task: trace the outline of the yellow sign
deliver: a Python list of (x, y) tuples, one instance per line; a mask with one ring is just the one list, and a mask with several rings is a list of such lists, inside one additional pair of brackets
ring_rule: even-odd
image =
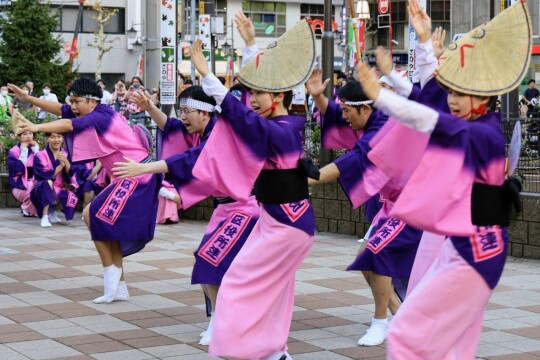
[(501, 0), (500, 3), (500, 10), (501, 12), (505, 10), (506, 6), (506, 0)]
[[(205, 5), (204, 1), (200, 1), (199, 3), (200, 11), (199, 13), (201, 14), (205, 14), (205, 7), (204, 3)], [(500, 0), (502, 1), (504, 0)]]

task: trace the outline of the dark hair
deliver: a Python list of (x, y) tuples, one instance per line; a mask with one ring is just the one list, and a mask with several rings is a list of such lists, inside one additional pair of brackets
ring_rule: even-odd
[(187, 79), (184, 81), (184, 85), (191, 84), (189, 85), (193, 85), (193, 80), (191, 79)]
[(140, 85), (144, 86), (144, 84), (141, 78), (137, 76), (133, 76), (131, 80), (131, 84), (133, 84), (133, 80), (136, 79), (139, 81)]
[(291, 106), (292, 101), (293, 97), (293, 93), (292, 90), (288, 90), (290, 91), (284, 92), (283, 106), (287, 109)]
[(52, 88), (50, 84), (48, 83), (43, 83), (42, 85), (42, 89), (46, 87), (51, 88)]
[(491, 96), (490, 98), (489, 96), (488, 107), (488, 112), (495, 112), (495, 111), (497, 107), (498, 96)]
[(63, 138), (64, 136), (65, 135), (61, 133), (49, 132), (45, 132), (44, 134), (45, 138), (47, 138), (51, 136), (53, 134), (58, 134), (62, 136)]
[(222, 76), (219, 76), (217, 77), (220, 82), (221, 82), (224, 86), (226, 82), (226, 78)]
[(73, 81), (72, 85), (68, 88), (68, 96), (80, 96), (84, 97), (88, 96), (95, 97), (101, 99), (103, 95), (103, 91), (96, 81), (90, 78), (86, 77), (79, 77)]
[[(214, 98), (206, 94), (203, 89), (202, 86), (195, 85), (190, 87), (189, 87), (182, 91), (178, 98), (179, 101), (185, 98), (189, 98), (213, 105), (214, 107), (216, 104), (216, 102)], [(208, 112), (212, 115), (214, 113), (212, 112)]]
[(106, 86), (106, 83), (101, 79), (99, 79), (95, 82), (99, 83), (97, 84), (101, 83)]
[(347, 79), (347, 77), (343, 71), (339, 70), (334, 70), (334, 75), (335, 73), (337, 75), (337, 79)]
[(530, 79), (528, 82), (528, 84), (535, 83), (536, 82), (535, 79)]
[[(338, 96), (343, 103), (347, 101), (355, 102), (366, 101), (370, 100), (365, 94), (361, 85), (357, 80), (353, 78), (348, 78), (344, 86), (340, 88)], [(361, 105), (353, 106), (358, 110), (360, 109)], [(367, 104), (365, 105), (372, 106)]]

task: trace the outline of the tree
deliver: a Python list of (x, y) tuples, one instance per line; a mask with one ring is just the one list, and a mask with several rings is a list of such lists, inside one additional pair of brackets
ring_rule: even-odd
[(95, 20), (98, 27), (92, 30), (94, 34), (94, 43), (87, 43), (88, 46), (96, 48), (98, 51), (98, 55), (96, 67), (95, 80), (99, 80), (101, 77), (101, 69), (102, 59), (105, 53), (106, 53), (112, 49), (112, 46), (106, 46), (106, 44), (111, 44), (115, 41), (121, 39), (118, 36), (110, 40), (109, 41), (107, 36), (104, 32), (104, 25), (108, 22), (111, 17), (116, 15), (119, 9), (112, 9), (103, 7), (99, 1), (96, 1), (95, 4), (91, 5), (90, 8), (95, 11), (96, 11), (97, 15), (91, 17)]
[(26, 80), (32, 80), (36, 85), (36, 90), (40, 92), (42, 83), (50, 83), (54, 92), (62, 99), (67, 90), (67, 83), (75, 77), (76, 73), (67, 73), (71, 63), (67, 62), (63, 63), (59, 55), (63, 47), (61, 38), (52, 34), (58, 28), (58, 15), (53, 13), (48, 3), (42, 3), (38, 0), (19, 0), (12, 3), (11, 7), (6, 7), (6, 18), (0, 17), (0, 26), (2, 33), (2, 40), (0, 44), (0, 84), (13, 83), (19, 85)]

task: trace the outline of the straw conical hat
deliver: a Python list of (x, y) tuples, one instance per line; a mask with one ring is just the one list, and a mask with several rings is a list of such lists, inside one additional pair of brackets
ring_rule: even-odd
[(527, 4), (522, 0), (498, 15), (489, 22), (472, 30), (455, 43), (450, 45), (441, 57), (445, 60), (436, 72), (437, 79), (442, 85), (454, 90), (465, 94), (481, 96), (493, 96), (507, 93), (518, 86), (526, 74), (531, 57), (532, 39), (532, 32), (531, 21)]
[(310, 25), (307, 21), (303, 20), (289, 30), (257, 55), (258, 56), (239, 71), (239, 81), (244, 85), (253, 89), (270, 92), (279, 92), (291, 90), (296, 87), (304, 83), (310, 76), (314, 66), (315, 56), (315, 41), (313, 31)]
[(11, 119), (12, 130), (17, 136), (21, 132), (19, 128), (18, 129), (18, 125), (21, 119), (22, 114), (16, 109), (14, 109)]

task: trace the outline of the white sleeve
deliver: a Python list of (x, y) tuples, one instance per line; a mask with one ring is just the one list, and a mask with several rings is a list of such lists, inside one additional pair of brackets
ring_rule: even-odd
[(433, 130), (438, 120), (439, 114), (438, 112), (428, 107), (413, 101), (411, 101), (387, 89), (381, 88), (379, 95), (374, 104), (374, 106), (390, 115), (400, 122), (418, 131), (430, 134)]
[(412, 91), (413, 85), (412, 83), (405, 78), (394, 69), (390, 73), (389, 77), (392, 82), (394, 86), (394, 90), (399, 94), (405, 97), (408, 97)]
[(27, 161), (28, 157), (28, 150), (27, 146), (26, 148), (21, 147), (21, 151), (18, 160), (20, 161), (26, 166)]
[(36, 153), (39, 152), (40, 148), (39, 149), (39, 145), (36, 145), (32, 147), (32, 150), (34, 154), (38, 154)]
[(259, 49), (257, 45), (256, 44), (251, 46), (243, 48), (242, 57), (242, 67), (243, 67), (251, 61), (258, 55), (259, 51)]
[(422, 89), (425, 85), (433, 76), (438, 67), (438, 61), (434, 54), (433, 45), (431, 39), (425, 43), (416, 43), (416, 60), (418, 65), (419, 73), (421, 87)]
[(201, 84), (205, 93), (209, 96), (214, 97), (218, 106), (221, 104), (228, 91), (227, 89), (219, 80), (213, 73), (209, 73), (208, 75), (203, 78)]

